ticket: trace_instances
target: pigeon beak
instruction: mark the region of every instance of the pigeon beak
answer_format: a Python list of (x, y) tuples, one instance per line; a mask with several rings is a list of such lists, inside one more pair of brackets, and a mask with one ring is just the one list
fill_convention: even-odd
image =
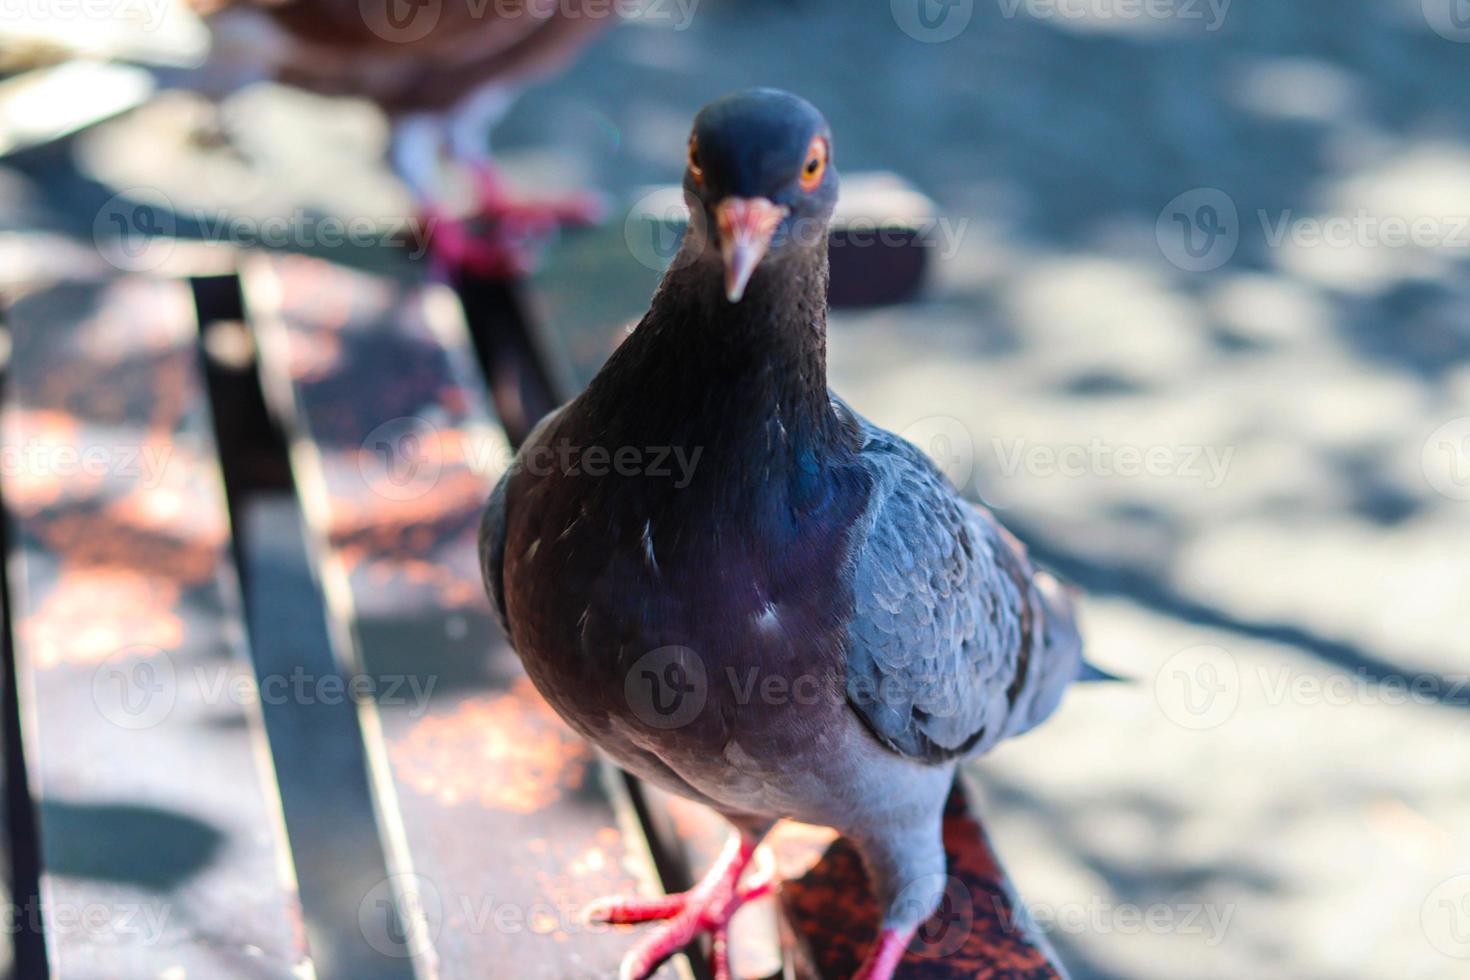
[(765, 198), (731, 198), (721, 201), (715, 210), (725, 271), (724, 280), (727, 298), (732, 304), (740, 301), (755, 270), (767, 252), (774, 233), (790, 210)]

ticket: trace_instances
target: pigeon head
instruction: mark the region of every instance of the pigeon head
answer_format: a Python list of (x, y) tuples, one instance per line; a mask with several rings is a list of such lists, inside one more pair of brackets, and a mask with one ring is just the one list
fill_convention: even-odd
[(816, 108), (797, 96), (774, 89), (754, 89), (725, 97), (707, 106), (696, 116), (690, 138), (684, 188), (697, 224), (702, 215), (702, 228), (714, 228), (723, 264), (725, 293), (731, 303), (739, 302), (755, 270), (763, 262), (779, 262), (795, 250), (827, 247), (827, 229), (838, 192), (838, 178), (832, 163), (831, 134), (827, 122)]

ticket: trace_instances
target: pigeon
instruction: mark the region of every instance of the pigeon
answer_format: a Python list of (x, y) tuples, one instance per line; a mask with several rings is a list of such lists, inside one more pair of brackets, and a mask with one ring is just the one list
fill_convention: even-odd
[(709, 874), (689, 892), (654, 899), (610, 897), (587, 909), (589, 919), (613, 923), (661, 922), (622, 960), (621, 980), (641, 978), (703, 933), (713, 939), (714, 975), (727, 979), (726, 926), (739, 905), (776, 887), (754, 858), (761, 839), (782, 817), (835, 828), (859, 848), (881, 911), (881, 926), (857, 977), (890, 978), (917, 928), (940, 905), (946, 880), (940, 818), (959, 763), (1035, 726), (1050, 715), (1084, 666), (1072, 592), (1029, 561), (1025, 548), (985, 510), (963, 498), (918, 447), (862, 418), (827, 387), (827, 226), (839, 189), (829, 125), (808, 101), (778, 90), (755, 88), (710, 103), (695, 118), (682, 185), (692, 215), (688, 233), (641, 321), (582, 393), (537, 424), (491, 495), (480, 529), (480, 555), (487, 592), (532, 682), (566, 722), (633, 775), (719, 811), (735, 831)]
[[(240, 61), (248, 66), (244, 77), (269, 78), (322, 94), (358, 96), (375, 102), (389, 117), (392, 129), (391, 162), (416, 199), (431, 250), (444, 268), (494, 278), (511, 278), (528, 272), (537, 245), (560, 226), (590, 223), (601, 213), (600, 203), (590, 193), (543, 201), (521, 200), (507, 186), (490, 149), (489, 133), (526, 85), (560, 71), (589, 41), (618, 21), (617, 12), (600, 0), (562, 0), (554, 5), (523, 0), (441, 3), (436, 0), (190, 0), (195, 9), (209, 17), (216, 44), (212, 60), (218, 72)], [(477, 209), (467, 222), (448, 205), (445, 184), (446, 162), (463, 170), (473, 186)]]

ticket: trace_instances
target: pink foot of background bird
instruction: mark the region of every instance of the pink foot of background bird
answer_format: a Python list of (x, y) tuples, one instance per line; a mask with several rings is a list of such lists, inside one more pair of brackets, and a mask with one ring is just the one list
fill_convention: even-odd
[[(413, 231), (447, 275), (466, 273), (497, 278), (519, 277), (531, 268), (538, 250), (560, 227), (589, 223), (600, 216), (599, 201), (588, 193), (545, 199), (516, 193), (507, 185), (490, 150), (490, 133), (526, 85), (558, 72), (593, 38), (618, 21), (616, 9), (597, 0), (563, 0), (548, 11), (520, 4), (437, 4), (409, 11), (406, 22), (390, 21), (381, 6), (356, 0), (295, 0), (193, 0), (195, 7), (210, 15), (218, 50), (251, 79), (273, 79), (319, 93), (367, 98), (384, 110), (391, 127), (391, 164), (413, 194), (416, 211)], [(459, 208), (453, 189), (457, 180), (472, 185), (472, 206)]]

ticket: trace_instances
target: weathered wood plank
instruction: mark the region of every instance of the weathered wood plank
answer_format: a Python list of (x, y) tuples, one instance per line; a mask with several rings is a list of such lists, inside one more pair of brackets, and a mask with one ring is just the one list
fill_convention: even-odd
[(210, 419), (201, 385), (192, 302), (181, 282), (123, 280), (54, 286), (21, 297), (6, 314), (15, 346), (1, 422), (10, 459), (0, 472), (8, 515), (17, 669), (24, 748), (42, 841), (40, 909), (52, 972), (58, 978), (309, 977), (314, 972), (305, 947), (292, 867), (250, 665)]
[[(411, 957), (421, 977), (510, 976), (564, 980), (610, 976), (633, 937), (626, 929), (582, 925), (577, 912), (594, 897), (652, 885), (652, 869), (637, 821), (594, 755), (539, 698), (495, 625), (480, 584), (476, 546), (477, 521), (494, 480), (510, 458), (503, 434), (487, 413), (489, 402), (452, 295), (441, 287), (394, 284), (302, 257), (263, 258), (243, 272), (249, 317), (257, 333), (268, 399), (290, 431), (293, 472), (317, 548), (321, 579), (340, 632), (335, 641), (349, 675), (366, 679), (360, 713), (392, 877), (379, 895), (365, 895), (363, 925), (383, 944)], [(379, 899), (400, 909), (405, 927), (393, 932), (377, 914)]]
[(315, 956), (329, 980), (412, 980), (412, 963), (374, 949), (369, 932), (359, 928), (360, 900), (387, 876), (376, 825), (355, 707), (347, 698), (331, 650), (320, 593), (306, 548), (299, 506), (292, 494), (259, 493), (248, 498), (237, 519), (248, 623), (260, 676), (281, 679), (301, 694), (281, 697), (290, 688), (272, 687), (262, 707), (276, 760), (279, 788), (294, 853), (308, 936)]

